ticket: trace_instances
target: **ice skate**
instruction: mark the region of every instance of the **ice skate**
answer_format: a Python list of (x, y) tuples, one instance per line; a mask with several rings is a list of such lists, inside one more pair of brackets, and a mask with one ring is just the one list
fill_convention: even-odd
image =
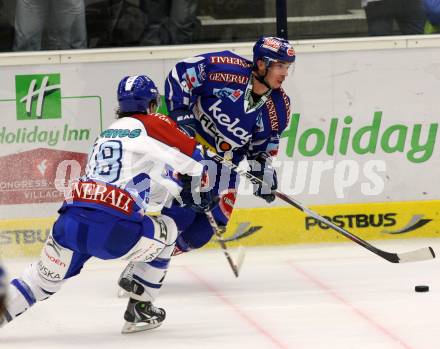
[(153, 329), (159, 327), (163, 322), (165, 320), (166, 314), (164, 309), (155, 307), (151, 302), (145, 302), (130, 298), (124, 315), (124, 319), (127, 320), (122, 329), (122, 334), (131, 333)]

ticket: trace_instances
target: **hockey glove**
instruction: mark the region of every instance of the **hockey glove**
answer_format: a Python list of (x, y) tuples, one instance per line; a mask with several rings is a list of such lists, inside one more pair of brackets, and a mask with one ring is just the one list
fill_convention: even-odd
[(277, 174), (275, 170), (268, 159), (261, 156), (254, 160), (250, 160), (251, 168), (250, 173), (264, 182), (265, 184), (262, 183), (254, 185), (254, 195), (263, 199), (268, 203), (272, 203), (275, 199), (275, 195), (273, 192), (278, 188), (277, 184)]
[(184, 206), (191, 208), (194, 212), (204, 212), (212, 210), (218, 203), (219, 200), (218, 197), (212, 196), (211, 191), (201, 191), (200, 188), (203, 187), (202, 180), (203, 182), (203, 177), (192, 177), (188, 175), (180, 175), (179, 179), (182, 185), (182, 190), (180, 194), (182, 201)]
[(190, 136), (195, 138), (196, 130), (196, 120), (194, 116), (190, 110), (182, 109), (178, 109), (180, 110), (175, 110), (170, 112), (170, 117), (177, 122), (178, 126)]

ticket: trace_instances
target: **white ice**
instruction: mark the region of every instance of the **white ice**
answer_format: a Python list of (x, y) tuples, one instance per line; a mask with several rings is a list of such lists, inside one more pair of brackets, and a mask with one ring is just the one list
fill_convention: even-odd
[[(68, 281), (59, 292), (50, 299), (36, 305), (27, 312), (0, 330), (0, 348), (10, 349), (41, 348), (143, 349), (166, 348), (240, 348), (255, 349), (259, 348), (354, 349), (391, 349), (395, 348), (440, 349), (439, 313), (440, 307), (440, 263), (438, 259), (426, 262), (402, 264), (392, 264), (350, 242), (346, 243), (246, 249), (246, 258), (238, 280), (234, 277), (220, 250), (198, 251), (176, 257), (173, 261), (161, 294), (155, 305), (166, 308), (167, 318), (162, 327), (150, 331), (126, 335), (120, 334), (127, 299), (116, 298), (116, 280), (123, 267), (122, 262), (91, 260), (79, 276)], [(402, 252), (430, 245), (440, 252), (440, 239), (377, 242), (372, 243), (383, 249), (393, 252)], [(18, 275), (28, 261), (20, 260), (6, 260), (10, 277)], [(420, 284), (430, 285), (430, 293), (416, 293), (413, 287)]]

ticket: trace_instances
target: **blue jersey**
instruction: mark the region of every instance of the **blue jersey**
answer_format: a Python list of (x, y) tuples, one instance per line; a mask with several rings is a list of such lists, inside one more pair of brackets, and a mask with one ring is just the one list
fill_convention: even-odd
[[(256, 103), (252, 103), (252, 87), (253, 83), (252, 62), (241, 57), (229, 51), (223, 51), (205, 54), (180, 61), (170, 72), (165, 83), (165, 94), (167, 105), (170, 114), (178, 123), (185, 121), (178, 118), (192, 117), (196, 119), (196, 131), (199, 141), (208, 145), (221, 155), (228, 158), (237, 163), (245, 157), (252, 160), (264, 152), (268, 156), (273, 156), (277, 154), (280, 133), (288, 126), (290, 111), (290, 99), (282, 89), (270, 90)], [(191, 116), (185, 115), (184, 110), (192, 112)]]

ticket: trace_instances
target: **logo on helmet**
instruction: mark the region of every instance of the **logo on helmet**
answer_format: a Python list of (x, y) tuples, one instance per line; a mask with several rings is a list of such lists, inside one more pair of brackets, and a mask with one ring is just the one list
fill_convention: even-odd
[(293, 48), (289, 48), (287, 51), (287, 55), (290, 56), (295, 56), (295, 52)]
[(282, 43), (279, 41), (275, 39), (271, 38), (265, 38), (263, 42), (262, 47), (266, 48), (275, 52), (279, 52), (278, 51), (281, 47)]
[(133, 76), (128, 77), (125, 83), (125, 91), (131, 91), (136, 80), (139, 76), (137, 75)]

